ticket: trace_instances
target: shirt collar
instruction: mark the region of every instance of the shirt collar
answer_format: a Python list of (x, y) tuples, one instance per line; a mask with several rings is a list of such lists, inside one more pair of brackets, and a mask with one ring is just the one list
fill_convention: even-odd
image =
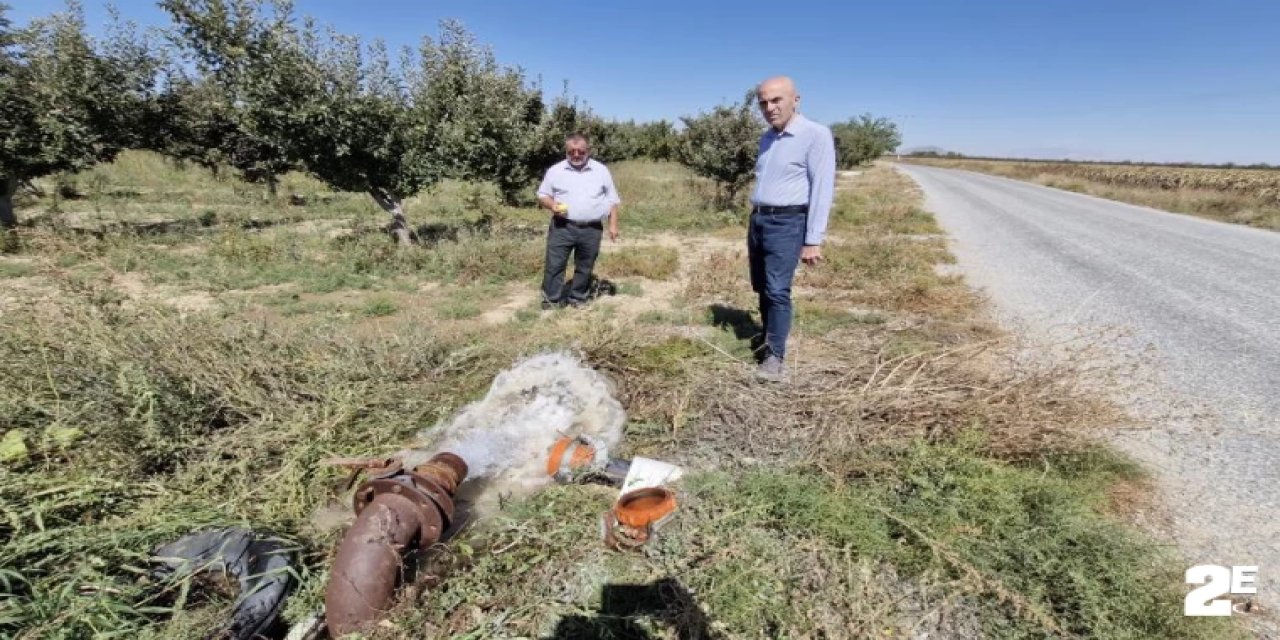
[(795, 112), (786, 127), (780, 132), (770, 126), (769, 131), (775, 137), (781, 137), (785, 135), (789, 135), (794, 136), (799, 125), (804, 119), (802, 115), (798, 112)]
[(581, 169), (576, 169), (567, 159), (563, 161), (565, 166), (566, 170), (574, 171), (579, 173), (589, 171), (593, 168), (594, 163), (594, 159), (589, 158), (585, 164)]

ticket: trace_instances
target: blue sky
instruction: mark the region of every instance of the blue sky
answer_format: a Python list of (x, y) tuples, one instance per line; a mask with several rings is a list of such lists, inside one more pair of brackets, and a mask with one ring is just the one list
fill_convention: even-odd
[[(789, 74), (798, 81), (804, 114), (828, 123), (866, 112), (893, 118), (904, 131), (904, 147), (929, 145), (976, 154), (1169, 161), (1280, 163), (1280, 0), (1026, 0), (1022, 1), (906, 0), (869, 2), (709, 2), (657, 0), (642, 2), (447, 2), (423, 0), (296, 0), (298, 10), (344, 31), (401, 45), (436, 32), (440, 18), (458, 18), (506, 64), (519, 65), (557, 94), (563, 80), (600, 115), (619, 118), (673, 119), (741, 96), (754, 82), (773, 74)], [(165, 24), (168, 19), (148, 0), (118, 0), (122, 14), (143, 24)], [(8, 0), (18, 24), (58, 6), (47, 1)], [(93, 28), (103, 24), (102, 3), (85, 0)]]

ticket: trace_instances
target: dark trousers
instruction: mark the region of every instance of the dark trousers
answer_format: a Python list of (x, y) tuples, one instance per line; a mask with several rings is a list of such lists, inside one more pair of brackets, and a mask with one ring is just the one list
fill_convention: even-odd
[[(603, 233), (603, 225), (599, 222), (583, 226), (576, 226), (559, 217), (553, 217), (549, 226), (544, 264), (544, 278), (542, 288), (543, 300), (551, 303), (568, 302), (583, 302), (587, 299), (591, 273), (598, 255)], [(571, 252), (574, 256), (574, 275), (568, 291), (564, 291), (566, 266)]]
[(793, 308), (791, 298), (792, 281), (800, 258), (807, 226), (807, 214), (773, 214), (753, 213), (750, 219), (747, 242), (752, 287), (759, 297), (759, 306), (764, 333), (765, 356), (771, 354), (785, 358), (786, 341), (791, 328)]

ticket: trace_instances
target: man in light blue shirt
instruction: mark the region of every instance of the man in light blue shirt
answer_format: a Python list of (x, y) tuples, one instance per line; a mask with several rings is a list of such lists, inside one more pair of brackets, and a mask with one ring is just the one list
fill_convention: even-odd
[(836, 166), (834, 140), (829, 128), (809, 120), (796, 111), (800, 98), (790, 77), (773, 77), (757, 86), (758, 106), (771, 127), (761, 136), (755, 172), (755, 188), (751, 196), (752, 210), (747, 241), (752, 288), (758, 294), (763, 333), (762, 359), (756, 377), (771, 381), (781, 381), (785, 376), (785, 349), (792, 322), (791, 286), (798, 263), (816, 265), (823, 259), (821, 250), (833, 197)]
[[(549, 168), (537, 192), (539, 204), (552, 212), (547, 241), (542, 289), (544, 310), (564, 305), (579, 306), (587, 301), (591, 273), (598, 255), (606, 219), (611, 240), (618, 239), (618, 213), (620, 200), (610, 172), (602, 163), (590, 158), (590, 142), (583, 134), (572, 134), (565, 141), (566, 159)], [(564, 276), (570, 253), (574, 254), (575, 270), (571, 284), (566, 292)]]

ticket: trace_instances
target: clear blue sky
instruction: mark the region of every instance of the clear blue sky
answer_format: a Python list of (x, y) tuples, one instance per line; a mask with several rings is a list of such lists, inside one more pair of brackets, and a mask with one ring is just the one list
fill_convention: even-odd
[[(789, 74), (798, 81), (804, 114), (828, 123), (866, 112), (893, 118), (904, 130), (904, 147), (928, 145), (975, 154), (1173, 161), (1280, 163), (1280, 0), (906, 0), (867, 2), (709, 2), (665, 0), (623, 2), (364, 0), (297, 0), (297, 10), (345, 31), (401, 45), (436, 32), (440, 18), (458, 18), (505, 63), (519, 65), (556, 94), (563, 80), (600, 115), (619, 118), (673, 119), (739, 96), (768, 74)], [(168, 22), (150, 0), (118, 0), (122, 14), (145, 25)], [(9, 0), (17, 24), (59, 5), (45, 0)], [(92, 27), (100, 28), (104, 14), (100, 1), (85, 0)]]

